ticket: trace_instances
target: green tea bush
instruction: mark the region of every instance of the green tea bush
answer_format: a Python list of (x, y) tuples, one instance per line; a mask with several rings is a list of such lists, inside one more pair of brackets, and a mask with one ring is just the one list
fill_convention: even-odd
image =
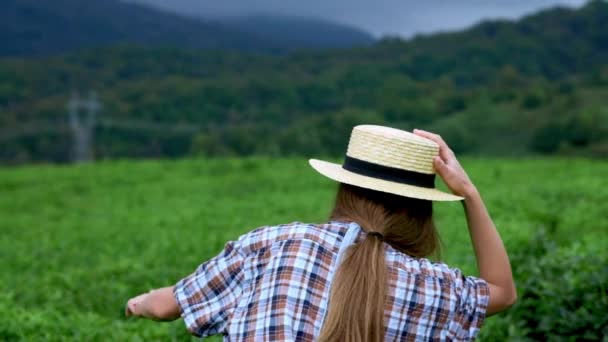
[[(227, 242), (258, 226), (298, 221), (319, 222), (326, 220), (337, 186), (308, 168), (306, 158), (256, 158), (180, 159), (173, 161), (113, 161), (70, 166), (35, 166), (0, 169), (0, 313), (0, 341), (178, 341), (191, 340), (182, 320), (166, 323), (124, 318), (124, 305), (129, 298), (152, 288), (171, 285), (190, 273), (202, 262), (216, 255)], [(569, 159), (538, 159), (530, 160), (461, 158), (462, 162), (480, 190), (511, 256), (520, 300), (512, 309), (488, 319), (480, 332), (482, 341), (526, 340), (595, 339), (605, 332), (606, 320), (603, 310), (608, 307), (605, 296), (607, 251), (601, 241), (606, 235), (605, 219), (608, 190), (605, 186), (608, 162), (601, 160)], [(475, 260), (461, 203), (441, 203), (435, 207), (436, 220), (444, 245), (444, 262), (469, 274), (476, 274)], [(536, 234), (529, 227), (546, 227), (548, 231)]]
[(518, 303), (492, 324), (492, 329), (483, 329), (480, 337), (484, 340), (493, 340), (526, 341), (530, 340), (551, 341), (599, 341), (608, 337), (608, 259), (601, 242), (593, 243), (583, 243), (577, 242), (565, 247), (557, 247), (550, 234), (540, 229), (531, 240), (518, 246), (511, 255), (512, 262), (519, 293)]

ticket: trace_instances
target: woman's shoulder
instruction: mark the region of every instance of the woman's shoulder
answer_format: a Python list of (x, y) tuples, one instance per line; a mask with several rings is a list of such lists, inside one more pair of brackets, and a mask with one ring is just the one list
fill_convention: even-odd
[(251, 253), (276, 243), (280, 243), (286, 241), (300, 241), (305, 240), (328, 247), (338, 246), (347, 229), (347, 224), (341, 222), (333, 221), (325, 223), (307, 223), (297, 221), (289, 223), (276, 225), (263, 226), (255, 229), (243, 235), (239, 238), (238, 243), (243, 250)]
[(412, 274), (438, 279), (443, 281), (456, 282), (462, 281), (464, 276), (462, 272), (459, 268), (451, 266), (443, 262), (431, 260), (427, 258), (420, 258), (411, 256), (389, 247), (387, 254), (387, 262), (390, 267)]

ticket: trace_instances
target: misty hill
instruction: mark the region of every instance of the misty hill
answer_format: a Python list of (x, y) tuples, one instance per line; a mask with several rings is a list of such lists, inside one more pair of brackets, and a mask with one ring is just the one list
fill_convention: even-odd
[(305, 48), (320, 48), (349, 47), (369, 45), (374, 41), (373, 37), (367, 32), (347, 26), (313, 18), (303, 18), (287, 16), (263, 15), (254, 15), (250, 16), (221, 18), (219, 22), (223, 24), (227, 27), (236, 31), (254, 35), (258, 37), (271, 42), (275, 45), (290, 49)]
[(554, 153), (608, 156), (608, 2), (593, 1), (578, 9), (550, 9), (517, 21), (490, 21), (459, 32), (418, 37), (412, 40), (386, 39), (367, 48), (345, 49), (273, 55), (124, 46), (91, 49), (54, 57), (29, 60), (0, 58), (0, 160), (7, 162), (39, 160), (67, 161), (71, 142), (64, 109), (72, 87), (99, 92), (104, 108), (96, 133), (98, 157), (172, 157), (195, 153), (210, 155), (338, 155), (344, 152), (345, 138), (353, 125), (361, 122), (387, 124), (406, 129), (425, 128), (441, 133), (459, 153), (517, 155), (533, 153)]
[(511, 65), (525, 75), (540, 75), (551, 78), (567, 77), (571, 73), (583, 72), (595, 66), (605, 65), (608, 60), (608, 2), (601, 0), (594, 0), (577, 10), (558, 7), (541, 11), (525, 17), (518, 21), (499, 20), (483, 22), (469, 29), (459, 32), (420, 36), (396, 48), (407, 49), (411, 52), (407, 56), (408, 73), (417, 78), (431, 78), (448, 73), (453, 75), (455, 80), (462, 84), (485, 82), (484, 75), (491, 75), (491, 71), (506, 65)]
[[(137, 4), (122, 2), (118, 0), (56, 0), (50, 1), (28, 0), (4, 0), (0, 13), (0, 56), (42, 55), (52, 53), (72, 51), (82, 48), (104, 46), (120, 43), (131, 43), (146, 46), (169, 46), (185, 48), (252, 51), (271, 51), (278, 52), (296, 48), (311, 47), (339, 47), (363, 45), (372, 41), (370, 36), (356, 29), (315, 20), (306, 20), (286, 18), (256, 18), (231, 21), (231, 25), (180, 16)], [(252, 27), (261, 27), (252, 34), (247, 31)], [(281, 29), (281, 35), (275, 34), (276, 29)]]

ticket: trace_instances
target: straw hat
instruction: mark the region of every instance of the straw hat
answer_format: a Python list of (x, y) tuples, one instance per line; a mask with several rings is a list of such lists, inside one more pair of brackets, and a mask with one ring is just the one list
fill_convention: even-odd
[(360, 125), (353, 128), (350, 139), (344, 163), (342, 165), (314, 159), (309, 160), (310, 165), (321, 174), (335, 181), (365, 188), (407, 197), (436, 201), (456, 201), (464, 198), (435, 189), (434, 183), (435, 175), (433, 164), (433, 158), (439, 154), (439, 147), (435, 142), (409, 132), (387, 127), (371, 125)]

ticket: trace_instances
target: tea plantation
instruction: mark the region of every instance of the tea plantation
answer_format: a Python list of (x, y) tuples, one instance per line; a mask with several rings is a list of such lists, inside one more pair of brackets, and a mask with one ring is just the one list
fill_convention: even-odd
[[(149, 289), (172, 284), (193, 271), (197, 265), (219, 252), (227, 241), (259, 226), (297, 221), (320, 222), (327, 218), (336, 184), (315, 173), (304, 159), (196, 159), (173, 161), (115, 161), (76, 166), (34, 166), (0, 169), (0, 340), (76, 340), (111, 341), (190, 340), (181, 320), (165, 323), (123, 318), (126, 299)], [(464, 159), (463, 163), (483, 195), (510, 253), (519, 291), (519, 303), (508, 312), (488, 319), (482, 329), (480, 340), (605, 340), (608, 333), (608, 249), (606, 236), (608, 229), (608, 162), (577, 159)], [(477, 272), (461, 206), (457, 203), (439, 203), (435, 206), (436, 220), (444, 243), (443, 260), (471, 274)]]

